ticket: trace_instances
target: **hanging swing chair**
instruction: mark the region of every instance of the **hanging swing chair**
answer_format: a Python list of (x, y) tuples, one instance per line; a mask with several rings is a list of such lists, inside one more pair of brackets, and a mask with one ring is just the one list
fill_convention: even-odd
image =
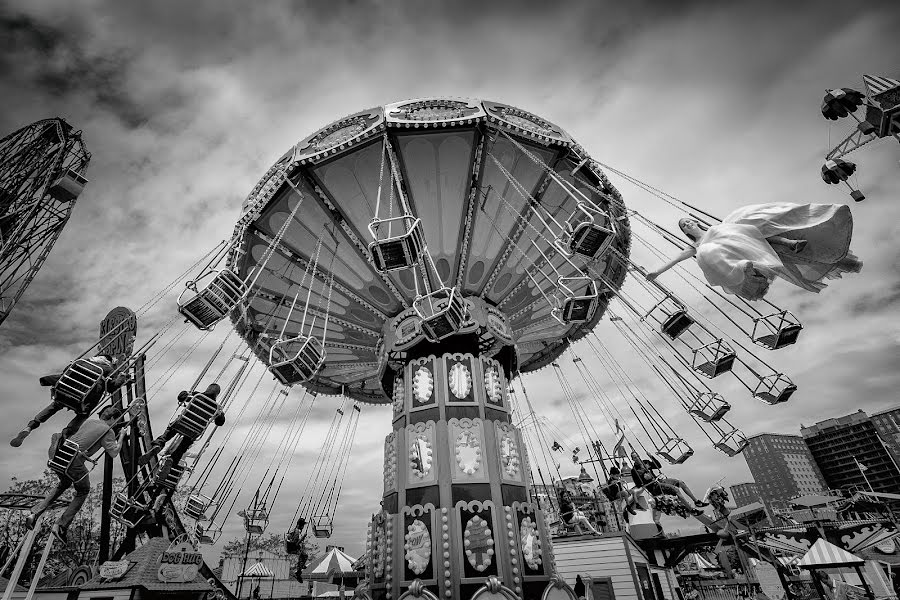
[(283, 384), (288, 386), (308, 381), (316, 374), (325, 362), (326, 354), (323, 344), (317, 337), (302, 335), (289, 339), (276, 341), (270, 348), (269, 359), (269, 369), (276, 378)]
[(754, 318), (751, 338), (754, 343), (771, 350), (775, 350), (795, 343), (803, 327), (793, 314), (786, 310)]
[(707, 378), (711, 379), (716, 377), (731, 370), (736, 357), (736, 353), (723, 339), (719, 338), (698, 348), (693, 350), (692, 368)]
[(333, 532), (333, 519), (331, 515), (323, 514), (325, 515), (314, 515), (312, 518), (312, 527), (313, 533), (316, 538), (330, 538)]
[(730, 457), (736, 456), (742, 452), (749, 442), (740, 430), (735, 428), (730, 431), (722, 433), (721, 437), (718, 441), (714, 442), (714, 447)]
[(79, 457), (84, 461), (90, 463), (92, 468), (95, 462), (82, 453), (79, 444), (69, 439), (65, 439), (57, 445), (55, 450), (47, 465), (50, 470), (76, 483), (88, 475), (87, 471), (80, 477), (76, 479), (71, 474), (71, 468)]
[(99, 387), (105, 387), (106, 378), (102, 367), (85, 358), (79, 358), (69, 364), (65, 369), (53, 387), (53, 394), (54, 400), (68, 409), (83, 415), (94, 407), (87, 405), (86, 400)]
[(693, 449), (680, 437), (669, 437), (656, 452), (671, 464), (681, 464), (688, 460), (694, 453)]
[(130, 497), (124, 491), (116, 494), (110, 509), (110, 514), (111, 518), (123, 524), (129, 528), (133, 528), (143, 520), (148, 513), (149, 507), (135, 499)]
[(189, 517), (198, 521), (206, 518), (205, 514), (212, 505), (213, 503), (211, 498), (202, 494), (196, 493), (189, 495), (185, 507), (185, 514)]
[(216, 527), (211, 523), (209, 527), (201, 531), (198, 531), (197, 539), (201, 545), (214, 545), (222, 535), (223, 530), (221, 525)]
[[(683, 304), (668, 293), (644, 314), (643, 319), (650, 317), (657, 321), (660, 327), (660, 331), (673, 340), (687, 330), (695, 321), (688, 313)], [(658, 311), (663, 314), (658, 317), (654, 311)]]
[(702, 392), (695, 395), (693, 402), (688, 405), (688, 412), (702, 420), (709, 423), (720, 420), (731, 409), (731, 405), (720, 394), (713, 392)]
[(246, 532), (255, 535), (260, 535), (264, 533), (269, 521), (264, 501), (258, 506), (254, 508), (248, 508), (244, 513), (244, 527)]
[(558, 278), (558, 284), (563, 294), (563, 303), (561, 309), (554, 309), (557, 320), (564, 324), (580, 323), (589, 320), (595, 312), (598, 302), (598, 293), (596, 283), (588, 276), (575, 276), (573, 277), (562, 277)]
[[(411, 215), (383, 219), (374, 218), (367, 226), (374, 240), (368, 246), (374, 267), (380, 272), (384, 273), (392, 271), (411, 268), (418, 263), (425, 248), (423, 227), (420, 219)], [(378, 237), (383, 234), (387, 228), (387, 235), (383, 237)], [(395, 229), (400, 232), (395, 234)]]
[(216, 401), (202, 393), (196, 392), (191, 395), (190, 400), (181, 407), (172, 424), (172, 429), (192, 442), (199, 438), (218, 413), (220, 408)]
[(160, 458), (152, 480), (153, 484), (173, 493), (176, 489), (180, 480), (186, 469), (186, 463), (182, 460), (177, 464), (173, 464), (172, 456), (165, 455)]
[[(207, 331), (213, 328), (215, 324), (224, 319), (246, 294), (248, 290), (246, 283), (235, 273), (228, 269), (217, 270), (213, 269), (203, 274), (195, 280), (187, 282), (186, 289), (182, 291), (177, 300), (179, 313), (201, 330)], [(205, 285), (201, 286), (197, 284), (205, 280)]]
[(616, 235), (614, 223), (607, 212), (594, 205), (578, 202), (572, 215), (566, 220), (562, 234), (558, 240), (557, 248), (569, 255), (578, 254), (593, 260), (604, 253), (610, 246)]
[(782, 373), (775, 373), (770, 375), (759, 377), (759, 383), (753, 391), (753, 396), (768, 405), (773, 405), (787, 402), (797, 389), (797, 387), (787, 376)]
[(414, 299), (413, 308), (420, 318), (423, 332), (431, 341), (438, 342), (457, 333), (462, 327), (465, 321), (467, 311), (467, 307), (464, 300), (456, 287), (443, 287), (424, 295), (419, 295)]

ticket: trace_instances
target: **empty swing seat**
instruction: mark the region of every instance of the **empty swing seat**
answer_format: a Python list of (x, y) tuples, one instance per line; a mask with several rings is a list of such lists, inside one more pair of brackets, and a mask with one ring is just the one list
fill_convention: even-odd
[(657, 452), (662, 457), (671, 464), (682, 464), (695, 453), (693, 450), (683, 439), (676, 437), (670, 437)]
[(54, 453), (47, 464), (50, 470), (69, 479), (73, 479), (70, 472), (71, 467), (81, 453), (80, 446), (75, 442), (65, 438), (60, 444), (58, 444)]
[(71, 169), (66, 169), (62, 176), (47, 188), (47, 193), (55, 199), (61, 202), (69, 202), (73, 201), (79, 197), (88, 181), (84, 176)]
[(714, 447), (730, 457), (740, 454), (749, 443), (743, 433), (737, 429), (733, 429), (732, 431), (723, 433), (719, 441), (714, 443)]
[(88, 404), (87, 400), (99, 387), (105, 387), (106, 380), (103, 368), (87, 359), (82, 358), (74, 361), (67, 366), (53, 387), (53, 399), (69, 409), (77, 413), (82, 414), (89, 412), (93, 407)]
[(575, 226), (568, 241), (568, 247), (571, 253), (576, 253), (591, 258), (595, 258), (604, 252), (608, 249), (615, 236), (615, 231), (611, 228), (598, 225), (593, 219), (579, 223)]
[(462, 328), (466, 317), (466, 304), (456, 287), (451, 288), (443, 287), (426, 295), (417, 297), (413, 304), (413, 308), (422, 320), (421, 325), (423, 332), (431, 341), (436, 342), (455, 334)]
[(145, 505), (130, 497), (124, 492), (120, 492), (115, 495), (110, 511), (111, 518), (131, 528), (135, 527), (148, 513), (148, 506)]
[(212, 504), (212, 500), (208, 497), (202, 494), (191, 494), (188, 498), (185, 507), (185, 513), (187, 516), (196, 520), (202, 520), (206, 518), (205, 515), (206, 512)]
[(247, 292), (247, 287), (243, 280), (235, 273), (227, 269), (213, 272), (213, 277), (203, 289), (197, 290), (195, 286), (196, 295), (184, 301), (184, 296), (191, 288), (182, 292), (178, 299), (178, 311), (190, 322), (202, 330), (210, 329), (230, 312)]
[(269, 359), (270, 363), (269, 370), (283, 385), (291, 385), (308, 381), (317, 373), (324, 363), (326, 356), (326, 352), (321, 340), (312, 336), (299, 336), (296, 338), (275, 342), (270, 349)]
[(731, 370), (736, 357), (736, 354), (732, 348), (721, 339), (718, 339), (693, 350), (693, 356), (692, 367), (702, 375), (708, 378), (714, 378), (721, 374)]
[(787, 402), (792, 395), (797, 390), (797, 386), (785, 375), (780, 373), (776, 373), (771, 375), (760, 377), (759, 382), (753, 393), (754, 397), (769, 405), (773, 405)]
[(695, 322), (693, 318), (689, 316), (685, 310), (679, 310), (672, 314), (668, 315), (661, 325), (661, 331), (672, 339), (676, 338), (687, 329)]
[[(562, 277), (558, 279), (558, 284), (565, 294), (565, 299), (562, 306), (559, 319), (565, 324), (578, 323), (589, 320), (593, 315), (596, 309), (598, 301), (598, 295), (596, 286), (593, 280), (588, 277)], [(582, 290), (577, 292), (574, 288), (578, 288)]]
[(312, 525), (313, 533), (316, 538), (330, 538), (333, 532), (333, 519), (327, 515), (323, 515), (319, 516), (314, 516), (312, 520)]
[(694, 402), (689, 405), (688, 412), (706, 422), (712, 422), (720, 420), (732, 407), (720, 394), (712, 392), (703, 392), (695, 397)]
[[(373, 264), (378, 271), (385, 272), (410, 268), (417, 264), (425, 247), (423, 228), (420, 219), (409, 215), (385, 219), (374, 219), (369, 225), (369, 229), (374, 239), (368, 246)], [(379, 238), (379, 230), (386, 227), (389, 232), (387, 237)], [(403, 232), (398, 235), (392, 235), (394, 226)]]
[(771, 350), (775, 350), (796, 343), (802, 327), (798, 320), (787, 310), (754, 319), (754, 325), (751, 337), (755, 343)]
[(215, 416), (219, 410), (219, 405), (212, 399), (201, 393), (193, 393), (190, 399), (182, 408), (180, 413), (172, 423), (173, 430), (192, 441), (198, 439)]
[(245, 531), (250, 534), (260, 535), (260, 534), (264, 533), (268, 523), (268, 515), (265, 506), (261, 508), (249, 509), (245, 510), (244, 523)]
[(210, 528), (198, 533), (196, 537), (200, 544), (208, 545), (212, 545), (216, 543), (222, 534), (222, 528), (214, 528), (210, 527)]

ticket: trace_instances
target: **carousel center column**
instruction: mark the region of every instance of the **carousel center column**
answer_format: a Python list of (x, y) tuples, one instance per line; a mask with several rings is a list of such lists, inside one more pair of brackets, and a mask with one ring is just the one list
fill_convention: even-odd
[(553, 572), (551, 548), (542, 512), (530, 499), (527, 460), (520, 431), (511, 424), (507, 375), (496, 359), (469, 353), (445, 353), (411, 360), (393, 381), (393, 431), (385, 441), (383, 510), (374, 518), (370, 532), (371, 570), (370, 577), (373, 599), (396, 600), (413, 588), (423, 587), (441, 599), (470, 599), (481, 587), (502, 584), (502, 593), (521, 598), (540, 598)]

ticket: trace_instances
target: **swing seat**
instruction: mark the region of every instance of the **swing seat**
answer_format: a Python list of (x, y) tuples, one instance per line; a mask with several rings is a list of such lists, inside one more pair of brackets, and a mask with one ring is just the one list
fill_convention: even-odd
[[(369, 229), (374, 239), (368, 247), (375, 269), (381, 273), (410, 268), (417, 264), (425, 247), (423, 227), (420, 219), (407, 214), (399, 217), (384, 219), (374, 219), (369, 225)], [(388, 237), (379, 238), (379, 229), (387, 226), (389, 232)], [(403, 231), (398, 235), (390, 235), (390, 231), (395, 227)]]
[(789, 311), (785, 310), (775, 313), (755, 318), (751, 337), (754, 343), (771, 350), (776, 350), (795, 343), (803, 327)]
[(797, 386), (785, 375), (780, 373), (776, 373), (771, 375), (760, 377), (759, 382), (753, 393), (754, 397), (769, 405), (773, 405), (787, 402), (792, 395), (797, 390)]
[(195, 392), (191, 396), (190, 400), (184, 405), (172, 424), (172, 429), (191, 441), (195, 441), (200, 437), (219, 410), (219, 406), (215, 401), (204, 394)]
[(141, 522), (148, 513), (149, 507), (128, 496), (125, 492), (120, 492), (115, 495), (110, 511), (111, 518), (125, 525), (131, 529)]
[[(225, 317), (237, 304), (247, 291), (247, 287), (243, 280), (232, 271), (227, 269), (219, 271), (211, 271), (212, 278), (206, 286), (201, 289), (197, 289), (196, 282), (188, 282), (188, 289), (182, 291), (177, 301), (179, 313), (201, 330), (208, 330)], [(185, 295), (192, 290), (196, 291), (192, 297), (185, 299)]]
[(326, 352), (321, 341), (314, 336), (301, 336), (294, 338), (275, 342), (270, 349), (269, 359), (270, 363), (269, 370), (283, 385), (291, 385), (308, 381), (317, 373), (324, 363), (326, 356)]
[(422, 331), (431, 341), (437, 342), (455, 334), (461, 329), (465, 321), (467, 308), (465, 302), (456, 288), (443, 287), (426, 295), (417, 297), (412, 306), (420, 318)]
[(69, 202), (73, 201), (79, 197), (88, 181), (84, 176), (71, 169), (66, 169), (65, 173), (52, 184), (48, 187), (47, 192), (53, 198), (61, 202)]
[[(557, 319), (564, 324), (580, 323), (589, 320), (596, 310), (598, 299), (596, 284), (591, 278), (582, 276), (575, 277), (559, 277), (558, 284), (566, 297)], [(576, 289), (581, 290), (576, 293)]]
[(250, 509), (245, 510), (244, 523), (245, 531), (250, 534), (259, 535), (264, 533), (269, 521), (267, 512), (264, 506), (260, 508)]
[(556, 240), (555, 246), (567, 256), (578, 254), (593, 259), (606, 252), (615, 237), (616, 233), (613, 221), (606, 212), (583, 202), (578, 202), (573, 212), (565, 221), (565, 229)]
[(711, 379), (731, 370), (734, 362), (736, 358), (736, 354), (732, 348), (721, 339), (708, 343), (693, 351), (692, 367), (702, 375)]
[(65, 438), (57, 447), (52, 457), (47, 464), (48, 468), (52, 471), (71, 480), (75, 481), (70, 474), (70, 469), (81, 454), (80, 446), (75, 442)]
[(180, 480), (186, 469), (186, 463), (182, 461), (175, 465), (172, 464), (172, 457), (167, 455), (160, 458), (157, 468), (153, 478), (153, 484), (161, 487), (173, 493), (177, 487)]
[(191, 494), (187, 500), (185, 508), (185, 514), (189, 517), (196, 520), (202, 520), (206, 518), (205, 515), (206, 512), (212, 504), (212, 500), (208, 497), (202, 494)]
[(682, 464), (694, 454), (693, 450), (682, 438), (676, 437), (670, 437), (662, 446), (657, 453), (671, 464)]
[(714, 447), (730, 457), (740, 454), (749, 443), (743, 433), (737, 429), (733, 429), (732, 431), (723, 433), (719, 441), (714, 443)]
[(714, 422), (720, 420), (732, 407), (720, 394), (712, 392), (703, 392), (695, 397), (694, 402), (688, 406), (688, 412), (706, 422)]
[(314, 516), (312, 520), (312, 527), (313, 533), (316, 538), (330, 538), (333, 532), (333, 519), (327, 515), (322, 515), (318, 516)]
[(668, 315), (661, 325), (661, 331), (672, 339), (675, 339), (695, 322), (693, 318), (689, 316), (685, 310), (680, 310), (672, 314)]
[(102, 367), (84, 358), (80, 358), (69, 364), (53, 387), (53, 396), (55, 400), (67, 408), (79, 414), (89, 413), (93, 408), (87, 401), (90, 396), (94, 394), (98, 387), (105, 386), (105, 377)]
[(208, 530), (204, 531), (201, 535), (197, 536), (199, 543), (205, 545), (211, 545), (215, 544), (218, 540), (222, 533), (221, 529), (216, 530)]

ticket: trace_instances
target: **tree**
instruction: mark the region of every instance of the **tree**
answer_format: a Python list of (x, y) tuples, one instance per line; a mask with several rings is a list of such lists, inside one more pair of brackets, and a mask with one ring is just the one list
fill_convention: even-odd
[[(98, 482), (93, 487), (83, 507), (76, 516), (68, 530), (69, 544), (54, 543), (42, 576), (49, 577), (66, 570), (94, 563), (99, 549), (99, 537), (102, 482)], [(14, 549), (26, 534), (25, 519), (28, 515), (27, 511), (0, 509), (1, 535), (4, 558)], [(54, 489), (58, 481), (57, 475), (46, 469), (40, 479), (21, 480), (13, 478), (7, 493), (28, 494), (44, 496)], [(30, 559), (23, 575), (23, 581), (33, 578), (40, 554), (47, 541), (51, 528), (56, 522), (60, 508), (46, 512), (32, 548)], [(116, 544), (125, 534), (125, 527), (113, 520), (111, 530), (111, 541)], [(125, 483), (121, 477), (113, 481), (114, 493), (123, 488)], [(71, 499), (73, 492), (68, 490), (63, 496), (63, 507)]]
[[(249, 546), (249, 551), (262, 550), (271, 552), (282, 556), (286, 555), (284, 539), (280, 534), (271, 533), (266, 535), (252, 536)], [(224, 544), (220, 556), (220, 562), (230, 556), (243, 557), (247, 542), (246, 537), (234, 537)], [(308, 559), (307, 564), (317, 557), (320, 547), (306, 538), (304, 545)], [(292, 573), (296, 571), (298, 555), (290, 555), (290, 569)]]

